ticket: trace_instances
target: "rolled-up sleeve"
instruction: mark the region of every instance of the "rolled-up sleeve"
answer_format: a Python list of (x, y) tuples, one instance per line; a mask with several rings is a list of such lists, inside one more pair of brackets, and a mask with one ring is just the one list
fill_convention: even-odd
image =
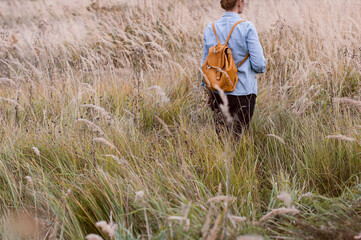
[(202, 66), (204, 62), (205, 61), (207, 56), (208, 56), (209, 49), (206, 46), (207, 31), (207, 27), (204, 32), (203, 45), (203, 55), (201, 63)]
[(262, 47), (260, 43), (259, 39), (255, 26), (251, 23), (250, 22), (250, 26), (247, 32), (246, 41), (250, 55), (250, 60), (252, 69), (257, 73), (264, 73), (266, 69), (266, 60), (264, 56)]
[[(201, 62), (201, 69), (202, 67), (202, 66), (208, 55), (209, 51), (209, 50), (206, 46), (207, 31), (207, 27), (204, 32), (203, 45), (203, 56)], [(201, 85), (203, 86), (207, 86), (204, 83), (203, 79), (203, 75), (201, 73)]]

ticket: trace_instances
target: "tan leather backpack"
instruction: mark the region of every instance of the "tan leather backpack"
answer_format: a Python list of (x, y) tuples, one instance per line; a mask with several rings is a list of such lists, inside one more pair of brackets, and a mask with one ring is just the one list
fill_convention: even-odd
[[(214, 23), (212, 25), (213, 30), (216, 36), (218, 44), (214, 46), (209, 49), (209, 53), (207, 57), (202, 66), (202, 70), (205, 77), (203, 78), (205, 83), (209, 89), (214, 90), (219, 90), (218, 88), (222, 89), (225, 92), (233, 92), (236, 87), (238, 81), (237, 68), (233, 58), (231, 50), (227, 44), (236, 26), (241, 23), (246, 21), (238, 21), (232, 28), (224, 45), (222, 45), (217, 35)], [(238, 68), (246, 61), (249, 56), (249, 52), (242, 61), (238, 64)]]

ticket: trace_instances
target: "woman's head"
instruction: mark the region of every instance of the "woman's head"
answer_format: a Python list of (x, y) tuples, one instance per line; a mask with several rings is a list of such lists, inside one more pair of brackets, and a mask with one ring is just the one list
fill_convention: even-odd
[(246, 0), (221, 0), (220, 2), (221, 6), (224, 10), (229, 11), (238, 12), (236, 13), (241, 14), (243, 11), (246, 4)]

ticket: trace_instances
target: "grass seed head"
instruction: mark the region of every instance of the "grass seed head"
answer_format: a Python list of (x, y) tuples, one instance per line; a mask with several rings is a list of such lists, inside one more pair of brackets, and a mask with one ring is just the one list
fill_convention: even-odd
[(314, 194), (310, 192), (306, 192), (308, 193), (302, 195), (301, 198), (310, 198), (314, 197)]
[(354, 107), (359, 108), (361, 111), (361, 101), (359, 101), (354, 99), (343, 97), (345, 98), (333, 98), (334, 102), (338, 102), (339, 103), (348, 105)]
[(100, 127), (95, 124), (92, 122), (88, 120), (80, 118), (75, 121), (86, 124), (92, 132), (100, 134), (102, 136), (106, 135), (105, 134)]
[(222, 219), (222, 214), (219, 214), (216, 220), (215, 221), (213, 226), (209, 233), (209, 238), (208, 236), (207, 240), (216, 240), (218, 238), (218, 234), (220, 230), (221, 226), (221, 224), (223, 217)]
[(40, 152), (38, 148), (37, 147), (33, 147), (31, 148), (36, 155), (40, 157)]
[(230, 215), (229, 217), (231, 221), (241, 224), (247, 221), (247, 218), (246, 217), (242, 217)]
[(261, 236), (253, 235), (245, 235), (237, 237), (237, 240), (263, 240), (265, 239)]
[(71, 195), (72, 191), (71, 189), (68, 189), (66, 193), (65, 194), (66, 199), (67, 198)]
[(92, 141), (95, 143), (101, 144), (108, 147), (112, 149), (116, 149), (116, 147), (107, 140), (104, 138), (94, 138)]
[(109, 124), (113, 124), (114, 122), (112, 114), (107, 111), (103, 108), (99, 106), (92, 104), (85, 104), (83, 105), (82, 106), (82, 107), (92, 109), (96, 111), (102, 116), (104, 117)]
[(278, 199), (284, 202), (287, 207), (290, 208), (291, 208), (292, 204), (292, 198), (290, 194), (286, 192), (282, 192), (281, 194), (277, 196)]
[(85, 239), (88, 240), (105, 240), (103, 238), (98, 235), (94, 234), (90, 234), (86, 236)]
[(29, 184), (33, 184), (33, 180), (30, 176), (26, 176), (25, 178)]
[(338, 134), (340, 135), (332, 135), (326, 136), (326, 139), (337, 139), (343, 141), (347, 141), (352, 142), (356, 141), (356, 139), (342, 135), (343, 134)]
[(135, 199), (136, 203), (138, 201), (143, 201), (145, 196), (145, 195), (144, 191), (139, 191), (137, 192), (136, 193)]
[(162, 125), (165, 131), (168, 135), (172, 135), (169, 129), (167, 124), (159, 117), (156, 115), (154, 116), (158, 122)]
[(295, 208), (277, 208), (279, 209), (274, 209), (269, 213), (264, 216), (260, 219), (260, 222), (264, 222), (276, 216), (290, 214), (295, 215), (300, 213), (300, 211)]
[(15, 86), (16, 85), (14, 81), (10, 79), (6, 78), (0, 78), (0, 84), (6, 84)]
[(100, 228), (101, 228), (101, 230), (107, 234), (110, 238), (113, 238), (115, 235), (117, 231), (118, 227), (118, 225), (114, 223), (109, 223), (109, 224), (105, 221), (100, 221), (96, 223), (96, 226)]
[(24, 108), (16, 101), (12, 99), (1, 97), (0, 96), (0, 101), (4, 101), (7, 102), (12, 105), (19, 108), (19, 109), (24, 110)]
[(266, 136), (275, 138), (276, 139), (283, 144), (285, 144), (285, 140), (282, 138), (274, 134), (267, 134)]
[(148, 88), (145, 90), (150, 90), (154, 89), (157, 95), (160, 96), (160, 102), (163, 103), (169, 103), (170, 101), (168, 97), (166, 95), (165, 91), (159, 86), (153, 86)]
[(216, 89), (217, 89), (219, 94), (221, 98), (223, 103), (219, 105), (221, 111), (226, 119), (226, 123), (230, 125), (233, 121), (233, 117), (231, 115), (229, 111), (229, 104), (227, 95), (224, 92), (219, 86), (215, 85)]
[(219, 196), (212, 198), (207, 201), (209, 203), (225, 202), (231, 202), (236, 200), (236, 198), (235, 197), (227, 196)]

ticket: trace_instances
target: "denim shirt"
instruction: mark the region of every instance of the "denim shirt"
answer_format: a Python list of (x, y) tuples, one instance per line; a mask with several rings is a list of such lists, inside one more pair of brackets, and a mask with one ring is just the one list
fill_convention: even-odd
[[(266, 60), (263, 54), (263, 50), (259, 40), (255, 26), (247, 21), (237, 25), (233, 32), (229, 41), (228, 45), (232, 52), (233, 57), (237, 66), (242, 61), (248, 52), (250, 53), (250, 57), (244, 62), (242, 66), (238, 67), (238, 75), (239, 79), (234, 91), (226, 94), (239, 96), (242, 95), (257, 94), (257, 86), (256, 73), (264, 73), (266, 68)], [(215, 21), (215, 26), (217, 34), (222, 44), (224, 44), (233, 25), (237, 22), (242, 20), (240, 16), (233, 12), (226, 12), (221, 19)], [(217, 44), (217, 40), (212, 27), (212, 23), (207, 25), (204, 34), (204, 51), (201, 66), (209, 53), (209, 48)], [(201, 86), (205, 86), (202, 78)]]

